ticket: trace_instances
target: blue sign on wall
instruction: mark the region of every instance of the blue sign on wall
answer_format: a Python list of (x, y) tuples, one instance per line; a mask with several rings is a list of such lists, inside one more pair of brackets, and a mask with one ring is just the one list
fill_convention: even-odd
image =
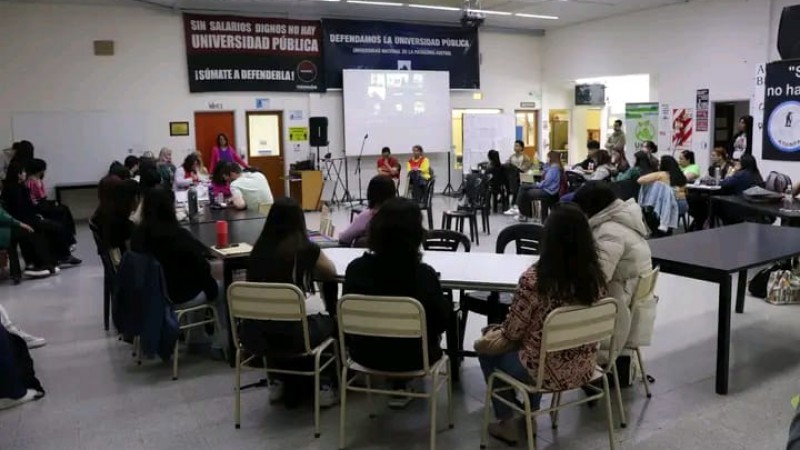
[(417, 70), (448, 71), (450, 75), (450, 89), (476, 89), (480, 88), (478, 34), (477, 29), (387, 22), (323, 19), (324, 36), (323, 53), (326, 88), (342, 88), (342, 69)]

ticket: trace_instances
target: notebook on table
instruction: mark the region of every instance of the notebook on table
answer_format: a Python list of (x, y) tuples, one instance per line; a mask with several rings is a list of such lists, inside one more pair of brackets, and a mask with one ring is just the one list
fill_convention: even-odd
[(216, 245), (211, 247), (212, 252), (219, 256), (223, 258), (241, 256), (249, 255), (252, 252), (253, 246), (247, 243), (235, 243), (228, 246), (229, 247), (219, 248)]

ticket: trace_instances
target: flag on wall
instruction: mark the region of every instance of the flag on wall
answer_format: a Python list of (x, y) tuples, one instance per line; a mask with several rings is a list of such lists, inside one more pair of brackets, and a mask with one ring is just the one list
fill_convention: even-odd
[(682, 108), (678, 109), (673, 109), (672, 120), (672, 128), (673, 132), (672, 137), (672, 143), (673, 151), (678, 150), (691, 150), (692, 137), (693, 131), (693, 110), (690, 108)]

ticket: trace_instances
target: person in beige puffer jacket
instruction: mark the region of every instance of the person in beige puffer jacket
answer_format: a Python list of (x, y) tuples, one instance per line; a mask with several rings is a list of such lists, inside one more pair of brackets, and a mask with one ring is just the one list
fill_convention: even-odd
[(624, 202), (618, 199), (608, 182), (590, 182), (583, 186), (576, 194), (573, 200), (587, 215), (596, 242), (599, 261), (608, 282), (608, 295), (627, 306), (630, 312), (629, 323), (617, 327), (617, 342), (630, 348), (650, 345), (656, 313), (656, 301), (655, 297), (641, 301), (634, 307), (631, 302), (639, 277), (652, 270), (651, 252), (646, 238), (648, 233), (639, 205), (632, 199)]

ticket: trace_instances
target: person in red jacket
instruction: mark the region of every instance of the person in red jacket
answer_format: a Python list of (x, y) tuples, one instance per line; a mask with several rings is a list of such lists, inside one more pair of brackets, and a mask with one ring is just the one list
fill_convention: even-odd
[(400, 169), (400, 165), (397, 159), (391, 155), (391, 151), (389, 147), (383, 147), (380, 158), (377, 161), (377, 166), (378, 174), (381, 175), (390, 177), (395, 180), (399, 179)]
[(209, 168), (209, 173), (214, 173), (217, 164), (221, 161), (236, 163), (245, 168), (249, 167), (246, 161), (243, 160), (238, 154), (233, 146), (229, 144), (228, 138), (224, 133), (220, 133), (217, 138), (217, 145), (212, 149), (211, 162)]

